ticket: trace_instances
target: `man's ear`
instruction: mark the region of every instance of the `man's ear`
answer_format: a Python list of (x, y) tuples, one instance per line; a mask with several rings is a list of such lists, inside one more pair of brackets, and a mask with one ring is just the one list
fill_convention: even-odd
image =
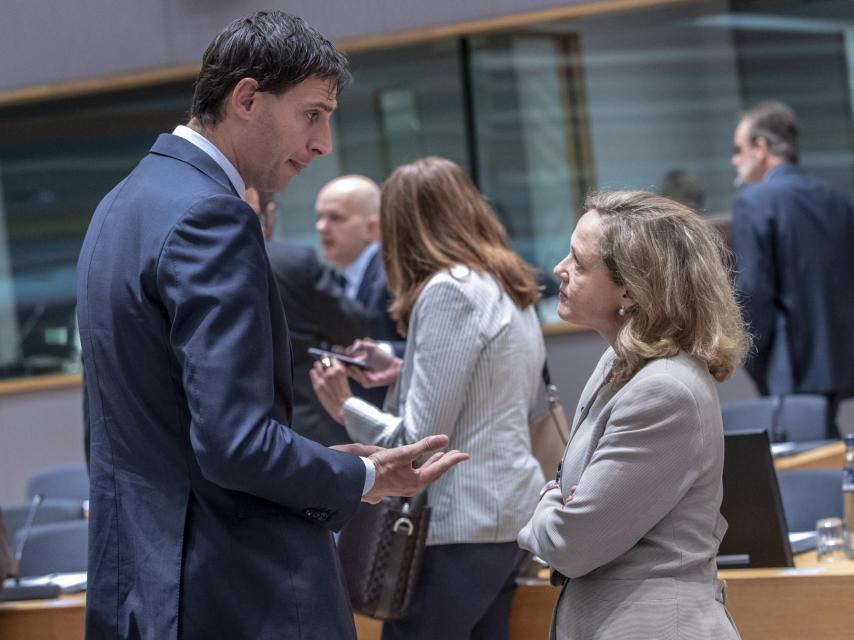
[(762, 136), (758, 136), (753, 144), (754, 147), (757, 151), (760, 158), (763, 159), (767, 158), (770, 154), (770, 149), (768, 139)]
[(373, 237), (379, 237), (379, 215), (371, 215), (367, 218), (369, 234)]
[(258, 101), (258, 82), (252, 78), (242, 78), (233, 88), (228, 100), (228, 108), (239, 120), (246, 121), (251, 117), (253, 112), (257, 107)]

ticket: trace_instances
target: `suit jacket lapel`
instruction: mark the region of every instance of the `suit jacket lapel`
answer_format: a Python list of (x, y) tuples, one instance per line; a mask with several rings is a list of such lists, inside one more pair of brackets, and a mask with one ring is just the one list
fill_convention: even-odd
[(171, 134), (161, 134), (151, 148), (150, 153), (174, 158), (189, 164), (205, 174), (235, 196), (239, 196), (227, 175), (217, 162), (206, 153), (185, 139)]
[(570, 439), (574, 435), (580, 425), (586, 418), (592, 405), (597, 398), (602, 388), (606, 383), (606, 378), (615, 357), (612, 351), (609, 349), (600, 360), (596, 368), (584, 388), (580, 397), (578, 405), (572, 421)]
[(379, 251), (374, 254), (365, 270), (356, 296), (358, 301), (367, 307), (370, 303), (374, 288), (374, 284), (377, 280), (379, 270), (381, 266), (381, 258)]

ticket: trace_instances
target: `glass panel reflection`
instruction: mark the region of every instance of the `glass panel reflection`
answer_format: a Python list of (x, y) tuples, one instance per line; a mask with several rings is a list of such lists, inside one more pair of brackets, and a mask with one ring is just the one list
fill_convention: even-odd
[[(592, 189), (660, 189), (700, 204), (706, 214), (727, 216), (733, 199), (732, 134), (739, 110), (762, 99), (778, 99), (793, 105), (801, 120), (802, 165), (854, 195), (854, 82), (854, 4), (848, 0), (702, 0), (694, 2), (616, 12), (350, 55), (355, 82), (342, 96), (338, 113), (333, 117), (335, 152), (314, 162), (279, 199), (278, 236), (316, 246), (314, 199), (323, 183), (345, 173), (362, 173), (380, 182), (397, 166), (429, 154), (446, 156), (468, 168), (508, 229), (514, 248), (539, 270), (548, 297), (556, 293), (551, 267), (564, 256), (585, 193)], [(192, 92), (191, 81), (135, 90), (0, 109), (0, 377), (77, 370), (74, 318), (75, 264), (85, 230), (98, 200), (138, 162), (157, 136), (185, 119)], [(554, 300), (541, 303), (542, 320), (554, 320)]]

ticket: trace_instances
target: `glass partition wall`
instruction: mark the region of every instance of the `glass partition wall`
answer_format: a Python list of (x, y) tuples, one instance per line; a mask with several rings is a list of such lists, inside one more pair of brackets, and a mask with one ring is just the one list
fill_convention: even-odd
[[(781, 99), (796, 108), (802, 123), (802, 163), (854, 195), (854, 134), (852, 106), (854, 58), (854, 3), (841, 0), (705, 0), (518, 27), (402, 47), (351, 53), (354, 84), (342, 95), (333, 123), (335, 152), (314, 162), (278, 199), (277, 236), (315, 245), (313, 202), (324, 182), (345, 173), (361, 173), (381, 182), (396, 166), (426, 155), (447, 156), (467, 168), (504, 223), (515, 249), (540, 271), (546, 298), (539, 308), (544, 322), (554, 321), (554, 264), (564, 255), (585, 194), (592, 189), (658, 189), (678, 171), (704, 214), (726, 214), (733, 198), (732, 133), (740, 109), (761, 99)], [(193, 85), (188, 82), (62, 101), (0, 109), (0, 378), (79, 369), (74, 320), (75, 263), (88, 221), (99, 199), (139, 161), (158, 134), (185, 120)]]
[(0, 110), (0, 378), (80, 370), (75, 314), (76, 262), (89, 221), (100, 199), (129, 172), (162, 131), (169, 131), (186, 116), (193, 83), (188, 81), (181, 84)]

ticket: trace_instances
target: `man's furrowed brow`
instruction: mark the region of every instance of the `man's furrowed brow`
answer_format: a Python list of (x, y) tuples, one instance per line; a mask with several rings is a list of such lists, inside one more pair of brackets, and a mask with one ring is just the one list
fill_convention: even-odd
[(319, 109), (324, 111), (328, 113), (332, 113), (336, 109), (337, 105), (336, 103), (331, 103), (319, 101), (317, 102), (312, 102), (305, 105), (305, 109)]

